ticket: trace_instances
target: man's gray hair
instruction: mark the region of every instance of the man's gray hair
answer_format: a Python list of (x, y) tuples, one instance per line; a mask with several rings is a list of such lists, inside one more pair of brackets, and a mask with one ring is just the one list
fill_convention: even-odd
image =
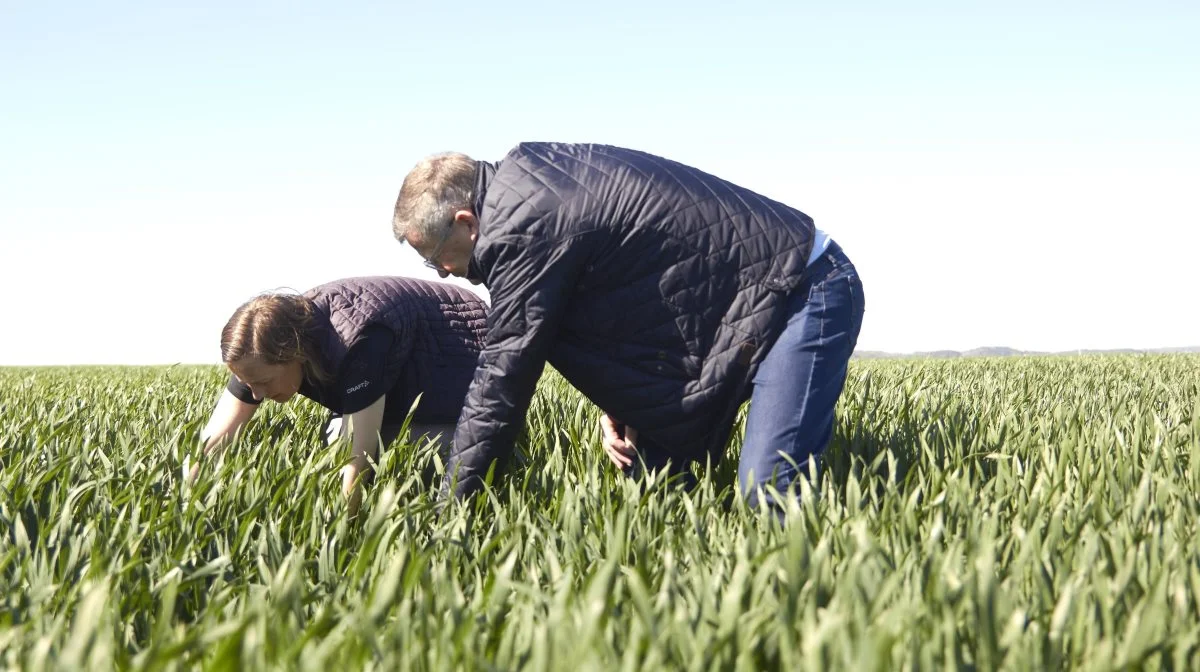
[(462, 209), (472, 209), (472, 193), (475, 185), (476, 161), (461, 153), (448, 152), (429, 156), (421, 160), (405, 177), (395, 206), (393, 225), (393, 232), (398, 241), (405, 242), (408, 236), (413, 235), (423, 241), (437, 240), (442, 236), (452, 220), (455, 212)]

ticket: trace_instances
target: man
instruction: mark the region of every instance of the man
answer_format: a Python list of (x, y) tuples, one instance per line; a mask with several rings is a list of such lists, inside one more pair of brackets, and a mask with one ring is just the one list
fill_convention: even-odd
[(397, 239), (412, 246), (442, 277), (452, 275), (487, 285), (492, 299), (487, 337), (454, 438), (445, 486), (461, 497), (477, 491), (493, 460), (509, 454), (546, 361), (603, 410), (604, 449), (619, 466), (631, 467), (635, 456), (649, 468), (680, 468), (710, 456), (715, 463), (728, 440), (738, 407), (752, 398), (739, 468), (739, 483), (753, 502), (766, 485), (783, 492), (828, 442), (834, 425), (834, 409), (861, 326), (864, 294), (856, 271), (839, 247), (802, 212), (691, 167), (642, 152), (603, 145), (523, 143), (494, 165), (456, 153), (426, 157), (404, 179), (392, 224)]

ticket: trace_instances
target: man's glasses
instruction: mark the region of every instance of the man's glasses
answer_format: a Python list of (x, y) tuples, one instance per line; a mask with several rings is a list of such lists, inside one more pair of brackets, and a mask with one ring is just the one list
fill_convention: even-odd
[(425, 266), (436, 271), (441, 271), (443, 270), (439, 263), (437, 263), (437, 259), (448, 240), (453, 232), (454, 220), (451, 220), (447, 228), (446, 232), (442, 237), (431, 253), (424, 261)]

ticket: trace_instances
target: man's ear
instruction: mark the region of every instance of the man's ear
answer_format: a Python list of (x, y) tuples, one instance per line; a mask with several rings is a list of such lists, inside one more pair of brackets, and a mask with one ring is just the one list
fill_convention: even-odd
[(470, 239), (473, 241), (478, 237), (479, 223), (475, 214), (469, 210), (465, 209), (456, 211), (454, 218), (456, 223), (465, 223), (468, 227)]

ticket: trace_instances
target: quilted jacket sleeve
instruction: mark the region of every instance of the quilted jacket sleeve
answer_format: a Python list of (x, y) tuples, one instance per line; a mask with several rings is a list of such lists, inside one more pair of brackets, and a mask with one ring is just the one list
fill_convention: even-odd
[(457, 428), (442, 489), (443, 496), (452, 489), (455, 497), (466, 497), (479, 489), (493, 461), (508, 455), (523, 424), (528, 407), (545, 364), (549, 347), (555, 338), (564, 309), (574, 290), (586, 253), (583, 235), (556, 241), (513, 235), (490, 243), (495, 259), (489, 278), (492, 305), (488, 320), (488, 332)]

